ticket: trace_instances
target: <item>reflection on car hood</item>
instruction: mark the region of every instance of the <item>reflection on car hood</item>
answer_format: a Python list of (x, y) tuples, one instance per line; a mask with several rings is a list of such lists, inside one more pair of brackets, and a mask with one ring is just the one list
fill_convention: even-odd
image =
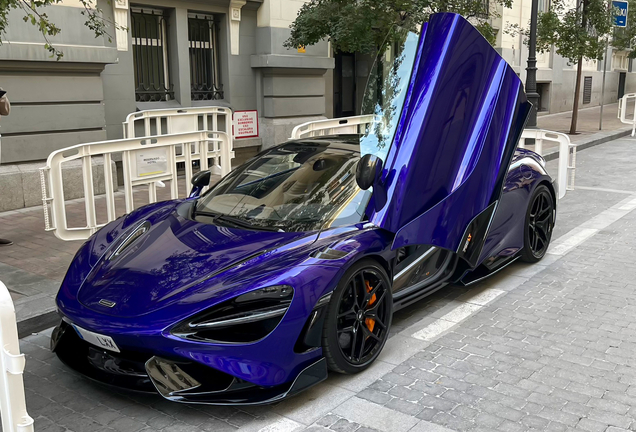
[[(186, 296), (190, 290), (209, 277), (262, 251), (276, 247), (307, 235), (307, 233), (290, 233), (241, 230), (201, 223), (185, 219), (173, 212), (164, 219), (157, 222), (116, 257), (111, 260), (112, 250), (103, 256), (85, 279), (78, 293), (79, 302), (92, 309), (118, 316), (138, 316), (149, 312)], [(112, 308), (103, 305), (113, 303)], [(116, 248), (122, 241), (114, 243)]]

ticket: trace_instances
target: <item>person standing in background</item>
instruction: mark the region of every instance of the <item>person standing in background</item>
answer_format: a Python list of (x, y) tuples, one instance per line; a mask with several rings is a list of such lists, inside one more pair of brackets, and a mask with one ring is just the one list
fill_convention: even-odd
[[(10, 104), (9, 100), (6, 95), (6, 92), (0, 88), (0, 116), (5, 116), (9, 115), (10, 111)], [(8, 246), (14, 244), (11, 240), (0, 238), (0, 246)], [(0, 164), (1, 162), (1, 143), (0, 145)]]

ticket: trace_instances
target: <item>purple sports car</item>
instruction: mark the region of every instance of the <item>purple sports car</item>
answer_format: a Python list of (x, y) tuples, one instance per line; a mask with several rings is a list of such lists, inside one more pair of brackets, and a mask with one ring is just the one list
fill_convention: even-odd
[(155, 392), (173, 401), (218, 404), (255, 404), (272, 402), (295, 394), (325, 379), (329, 370), (350, 374), (364, 370), (376, 360), (389, 336), (393, 312), (453, 283), (468, 284), (480, 280), (517, 259), (535, 263), (546, 254), (555, 220), (556, 190), (540, 155), (516, 148), (530, 109), (517, 75), (487, 42), (462, 16), (438, 13), (417, 32), (404, 32), (373, 67), (364, 100), (364, 112), (373, 118), (361, 135), (336, 135), (293, 140), (265, 150), (201, 194), (210, 181), (209, 171), (196, 174), (190, 198), (148, 205), (114, 221), (92, 236), (78, 251), (61, 286), (56, 302), (63, 319), (52, 335), (52, 347), (63, 363), (97, 381), (133, 390)]

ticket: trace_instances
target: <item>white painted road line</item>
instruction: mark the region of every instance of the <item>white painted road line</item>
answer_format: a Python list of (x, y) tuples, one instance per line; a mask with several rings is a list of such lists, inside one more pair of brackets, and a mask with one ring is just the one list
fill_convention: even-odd
[(413, 338), (426, 341), (431, 341), (435, 339), (444, 332), (455, 326), (458, 323), (449, 321), (441, 318), (431, 324), (416, 332), (411, 335)]
[(636, 207), (636, 199), (631, 200), (631, 201), (620, 207), (619, 206), (619, 210), (625, 211), (629, 211), (627, 212), (634, 210)]
[(506, 291), (492, 288), (485, 288), (480, 291), (473, 294), (472, 291), (458, 298), (458, 300), (477, 305), (483, 306), (489, 303)]
[(266, 414), (244, 425), (239, 429), (243, 432), (299, 432), (307, 428), (307, 426), (294, 421), (283, 416), (281, 416), (271, 412), (267, 412)]
[(410, 336), (416, 339), (427, 341), (431, 341), (437, 338), (443, 333), (462, 321), (471, 316), (505, 292), (501, 290), (488, 288), (482, 290), (476, 294), (468, 293), (458, 299), (463, 302), (461, 304), (429, 325), (415, 332)]
[(305, 426), (293, 421), (283, 417), (275, 422), (268, 425), (260, 429), (258, 432), (294, 432), (299, 431), (305, 428)]
[(599, 229), (594, 229), (590, 228), (586, 229), (577, 227), (566, 234), (551, 246), (547, 254), (558, 255), (564, 255), (568, 252), (582, 243), (587, 239), (597, 233)]
[(606, 228), (632, 211), (636, 208), (636, 198), (631, 196), (610, 207), (589, 220), (580, 225), (553, 242), (548, 251), (548, 254), (561, 256), (567, 253), (601, 230)]
[(407, 432), (419, 422), (417, 418), (385, 407), (357, 397), (353, 397), (342, 404), (333, 411), (336, 414), (344, 417), (349, 420), (381, 431), (402, 432)]
[(323, 382), (303, 392), (302, 397), (290, 398), (284, 400), (272, 407), (272, 411), (293, 421), (308, 426), (318, 420), (326, 414), (356, 394), (355, 392), (331, 385), (329, 382)]

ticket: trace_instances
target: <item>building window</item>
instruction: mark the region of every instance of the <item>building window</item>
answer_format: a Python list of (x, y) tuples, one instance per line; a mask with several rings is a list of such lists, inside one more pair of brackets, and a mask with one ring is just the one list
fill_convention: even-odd
[(612, 55), (612, 64), (611, 68), (615, 70), (628, 70), (629, 62), (628, 53), (624, 52), (614, 52)]
[(166, 101), (174, 99), (174, 90), (169, 78), (168, 63), (168, 52), (166, 20), (162, 10), (131, 8), (132, 43), (136, 100), (138, 102)]
[(544, 13), (549, 11), (550, 9), (550, 0), (538, 0), (538, 12), (540, 13)]
[(213, 16), (191, 13), (188, 20), (190, 73), (191, 83), (191, 99), (194, 101), (214, 100), (223, 99), (223, 92), (219, 74), (219, 59), (217, 39), (217, 27)]
[(480, 5), (479, 11), (477, 12), (477, 16), (481, 18), (487, 18), (489, 17), (490, 5), (490, 0), (481, 0)]

